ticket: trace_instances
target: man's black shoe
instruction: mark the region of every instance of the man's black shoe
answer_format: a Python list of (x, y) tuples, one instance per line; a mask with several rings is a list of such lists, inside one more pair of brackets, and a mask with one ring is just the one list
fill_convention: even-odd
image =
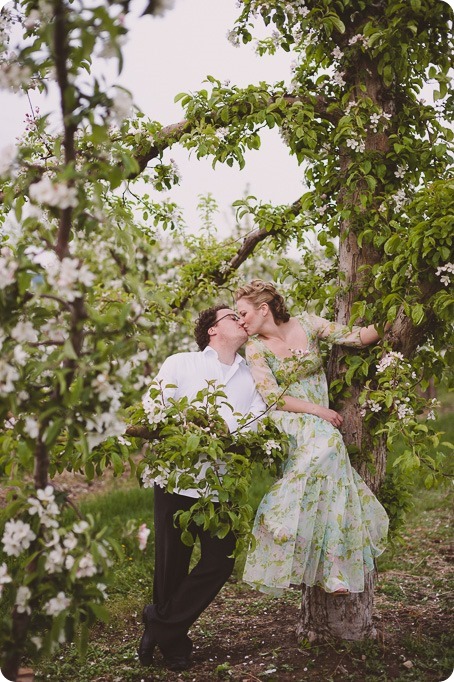
[(144, 632), (141, 639), (138, 650), (138, 655), (140, 663), (145, 666), (149, 666), (153, 664), (153, 658), (154, 650), (157, 644), (152, 631), (152, 627), (147, 617), (148, 606), (145, 606), (142, 613), (142, 621), (145, 626)]
[(166, 655), (164, 658), (164, 663), (167, 669), (171, 670), (176, 672), (185, 670), (190, 667), (191, 659), (190, 654), (186, 655), (181, 654), (168, 657)]

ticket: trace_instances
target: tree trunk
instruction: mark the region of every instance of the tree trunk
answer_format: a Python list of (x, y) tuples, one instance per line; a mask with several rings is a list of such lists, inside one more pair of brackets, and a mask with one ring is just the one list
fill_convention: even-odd
[(373, 608), (373, 590), (375, 578), (375, 572), (370, 572), (365, 575), (365, 592), (346, 595), (332, 595), (317, 587), (302, 586), (302, 604), (301, 617), (298, 623), (297, 630), (298, 638), (313, 642), (333, 638), (357, 641), (369, 638), (375, 638), (377, 634), (372, 620)]
[[(365, 576), (365, 588), (363, 593), (344, 595), (327, 594), (319, 588), (303, 586), (301, 612), (296, 634), (310, 641), (328, 638), (358, 640), (376, 637), (372, 619), (375, 575), (368, 572)], [(351, 188), (346, 181), (352, 161), (351, 151), (346, 147), (340, 150), (340, 180), (338, 198), (339, 209), (349, 209), (349, 217), (340, 220), (339, 238), (339, 283), (341, 287), (335, 303), (335, 321), (348, 325), (353, 304), (365, 289), (365, 278), (373, 265), (380, 261), (380, 253), (369, 243), (358, 244), (355, 222), (355, 209), (362, 206), (361, 193), (368, 190), (363, 180), (359, 180)], [(359, 411), (358, 398), (363, 386), (353, 384), (349, 389), (349, 396), (339, 410), (344, 418), (342, 433), (346, 447), (353, 446), (362, 455), (358, 471), (373, 492), (377, 491), (384, 478), (386, 466), (386, 449), (384, 441), (373, 445)], [(364, 54), (345, 76), (347, 83), (351, 85), (353, 102), (368, 96), (383, 112), (394, 113), (395, 104), (388, 89), (384, 87), (375, 64)], [(328, 369), (328, 382), (343, 376), (345, 369), (343, 358), (354, 351), (334, 345), (331, 354)], [(387, 132), (376, 133), (368, 131), (365, 140), (366, 151), (385, 156), (389, 149), (389, 141)], [(377, 198), (371, 198), (367, 210), (378, 203), (382, 186), (378, 181), (375, 190)], [(358, 27), (351, 27), (352, 31), (360, 32)], [(367, 213), (364, 206), (362, 212)]]

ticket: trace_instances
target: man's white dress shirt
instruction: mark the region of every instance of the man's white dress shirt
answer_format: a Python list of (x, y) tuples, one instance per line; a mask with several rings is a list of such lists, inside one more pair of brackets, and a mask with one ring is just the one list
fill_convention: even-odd
[[(208, 382), (214, 380), (227, 397), (218, 404), (218, 412), (227, 424), (230, 431), (235, 431), (238, 427), (237, 416), (251, 415), (251, 419), (262, 415), (266, 409), (266, 405), (257, 390), (251, 373), (244, 359), (237, 353), (232, 365), (228, 366), (220, 362), (216, 351), (208, 345), (203, 351), (178, 353), (168, 357), (164, 362), (159, 372), (155, 378), (153, 383), (159, 383), (164, 390), (164, 394), (166, 401), (171, 398), (177, 400), (186, 396), (190, 401), (195, 399), (197, 393), (201, 390), (207, 388)], [(199, 492), (194, 489), (181, 489), (174, 491), (180, 494), (192, 497), (199, 497)], [(247, 428), (256, 430), (258, 422), (254, 421)], [(174, 388), (164, 388), (169, 384), (173, 384)], [(203, 468), (199, 478), (203, 479)]]

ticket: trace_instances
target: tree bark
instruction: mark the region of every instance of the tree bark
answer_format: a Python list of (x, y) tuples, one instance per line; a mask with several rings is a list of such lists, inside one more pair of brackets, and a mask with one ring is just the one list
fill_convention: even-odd
[(358, 641), (369, 638), (374, 639), (377, 635), (372, 619), (373, 611), (373, 590), (375, 579), (375, 572), (368, 572), (365, 577), (365, 592), (345, 595), (341, 594), (333, 595), (327, 593), (319, 587), (302, 586), (302, 604), (301, 617), (298, 623), (297, 630), (298, 638), (313, 642), (332, 638)]
[[(344, 595), (327, 594), (319, 588), (303, 586), (301, 613), (297, 631), (298, 635), (312, 641), (328, 638), (358, 640), (376, 637), (376, 632), (372, 622), (374, 590), (374, 575), (368, 572), (365, 576), (365, 588), (363, 593)], [(357, 300), (370, 267), (380, 261), (380, 254), (373, 246), (364, 243), (362, 247), (358, 244), (355, 221), (351, 217), (340, 220), (339, 261), (339, 277), (340, 291), (335, 304), (335, 320), (342, 324), (349, 324), (353, 303)], [(384, 440), (374, 445), (359, 412), (358, 398), (363, 386), (354, 383), (349, 389), (349, 395), (339, 410), (344, 418), (342, 433), (346, 446), (353, 446), (364, 455), (359, 468), (359, 473), (374, 492), (378, 490), (384, 478), (386, 467), (386, 449)], [(386, 113), (396, 109), (388, 90), (384, 88), (375, 64), (364, 54), (346, 75), (346, 81), (352, 88), (352, 97), (357, 101), (367, 96)], [(366, 184), (359, 179), (353, 190), (348, 188), (347, 179), (351, 162), (351, 150), (346, 147), (340, 149), (340, 189), (338, 197), (339, 208), (350, 208), (350, 215), (355, 216), (355, 208), (361, 206), (361, 193), (368, 190)], [(343, 376), (346, 368), (343, 358), (350, 353), (358, 352), (333, 345), (328, 366), (328, 382)], [(388, 134), (368, 132), (365, 141), (366, 150), (385, 156), (389, 148)], [(377, 197), (382, 189), (378, 182), (375, 191)], [(376, 204), (378, 199), (371, 198), (369, 206)], [(358, 27), (352, 27), (352, 31), (360, 32)]]

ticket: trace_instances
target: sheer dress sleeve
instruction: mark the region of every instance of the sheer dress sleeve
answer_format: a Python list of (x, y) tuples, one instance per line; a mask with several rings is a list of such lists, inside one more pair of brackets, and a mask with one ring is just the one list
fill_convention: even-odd
[(356, 347), (365, 347), (360, 337), (361, 326), (354, 326), (350, 327), (339, 323), (329, 321), (314, 314), (309, 314), (308, 317), (309, 322), (319, 338), (325, 339), (334, 344)]
[(276, 402), (282, 391), (281, 391), (271, 368), (268, 363), (263, 349), (260, 344), (251, 339), (246, 346), (246, 360), (250, 368), (251, 372), (256, 384), (257, 389), (268, 407)]

